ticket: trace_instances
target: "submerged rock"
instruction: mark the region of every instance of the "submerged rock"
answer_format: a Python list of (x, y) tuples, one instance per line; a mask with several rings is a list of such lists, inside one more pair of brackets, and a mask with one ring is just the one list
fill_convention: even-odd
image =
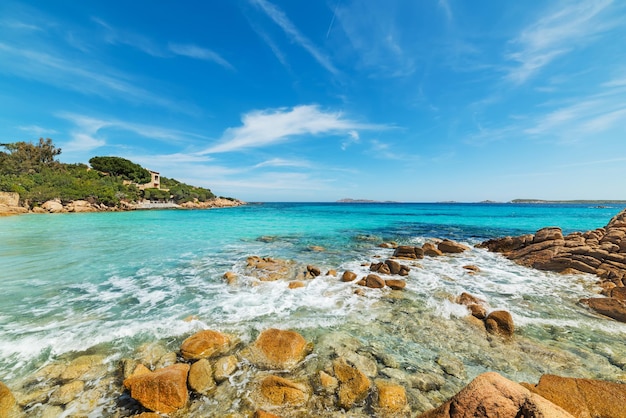
[(405, 388), (399, 385), (377, 379), (376, 384), (378, 392), (378, 400), (377, 404), (379, 408), (383, 410), (383, 414), (396, 413), (406, 409), (407, 405), (407, 398)]
[(189, 364), (180, 364), (180, 363), (165, 368), (146, 373), (134, 374), (124, 381), (124, 386), (130, 390), (131, 397), (136, 400), (149, 410), (162, 413), (171, 413), (185, 406), (188, 400), (187, 379), (190, 368)]
[(288, 279), (295, 278), (296, 274), (295, 269), (295, 262), (288, 260), (277, 259), (266, 257), (251, 256), (247, 258), (247, 267), (246, 271), (252, 276), (262, 281), (274, 281), (280, 279)]
[(351, 408), (356, 404), (365, 399), (371, 386), (371, 381), (360, 371), (355, 367), (350, 366), (344, 359), (340, 358), (333, 362), (333, 367), (335, 375), (340, 383), (339, 391), (338, 395), (339, 399), (339, 406), (347, 410)]
[(488, 332), (493, 334), (497, 334), (506, 337), (511, 337), (514, 332), (514, 325), (512, 317), (510, 313), (506, 311), (502, 310), (498, 310), (490, 313), (485, 320), (485, 325)]
[(261, 382), (260, 387), (260, 394), (273, 405), (302, 405), (308, 400), (310, 391), (307, 385), (300, 383), (274, 375), (266, 376)]
[(235, 356), (231, 355), (218, 359), (215, 364), (214, 378), (216, 382), (220, 383), (223, 381), (228, 379), (237, 369), (238, 365), (238, 361)]
[(188, 360), (206, 358), (210, 358), (224, 354), (230, 348), (231, 340), (228, 336), (219, 332), (211, 330), (202, 330), (184, 340), (181, 346), (180, 350), (183, 357)]
[(252, 363), (261, 368), (268, 369), (291, 369), (297, 365), (310, 351), (311, 347), (301, 335), (294, 331), (287, 331), (276, 329), (268, 329), (260, 334), (256, 341), (250, 346), (241, 351), (241, 355)]
[(188, 376), (188, 381), (189, 387), (198, 393), (205, 395), (212, 391), (216, 386), (213, 376), (213, 371), (210, 362), (206, 359), (200, 359), (191, 365)]

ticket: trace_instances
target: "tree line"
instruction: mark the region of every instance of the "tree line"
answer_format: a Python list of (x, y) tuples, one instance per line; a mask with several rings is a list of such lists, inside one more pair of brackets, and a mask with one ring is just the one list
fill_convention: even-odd
[(51, 139), (40, 138), (36, 143), (26, 142), (0, 143), (0, 165), (0, 191), (19, 193), (21, 203), (32, 208), (52, 199), (59, 199), (65, 203), (75, 200), (84, 200), (109, 206), (118, 206), (122, 201), (135, 202), (145, 199), (167, 201), (172, 201), (179, 204), (196, 199), (201, 202), (216, 198), (210, 189), (193, 186), (161, 176), (162, 189), (150, 189), (140, 190), (136, 185), (148, 183), (151, 179), (150, 171), (131, 161), (120, 157), (104, 156), (93, 157), (89, 161), (91, 167), (85, 164), (68, 164), (59, 162), (57, 158), (61, 153), (61, 149), (56, 147)]

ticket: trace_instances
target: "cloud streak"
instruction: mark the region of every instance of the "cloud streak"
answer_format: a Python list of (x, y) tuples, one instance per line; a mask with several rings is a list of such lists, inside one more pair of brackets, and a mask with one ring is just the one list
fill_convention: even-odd
[(219, 142), (203, 151), (204, 154), (209, 154), (238, 151), (244, 149), (264, 147), (287, 141), (291, 138), (309, 135), (354, 135), (349, 132), (360, 130), (376, 130), (389, 129), (389, 126), (362, 123), (347, 119), (339, 112), (324, 112), (316, 105), (300, 105), (290, 109), (284, 108), (255, 111), (242, 115), (242, 126), (227, 129)]
[(299, 45), (304, 49), (323, 67), (333, 75), (339, 75), (339, 70), (333, 64), (328, 56), (324, 54), (305, 36), (298, 29), (291, 21), (282, 10), (273, 4), (265, 0), (249, 0), (258, 7), (284, 31), (291, 41)]
[(194, 45), (188, 44), (183, 44), (169, 43), (168, 47), (171, 52), (177, 55), (195, 59), (213, 62), (218, 64), (230, 70), (235, 70), (235, 68), (227, 61), (218, 54), (211, 50)]
[(506, 73), (506, 79), (516, 84), (523, 84), (556, 59), (572, 51), (575, 47), (586, 44), (596, 35), (608, 29), (609, 25), (598, 17), (612, 4), (612, 0), (604, 0), (594, 1), (589, 0), (578, 2), (573, 2), (543, 17), (533, 24), (525, 28), (511, 43), (514, 50), (505, 57), (515, 65)]

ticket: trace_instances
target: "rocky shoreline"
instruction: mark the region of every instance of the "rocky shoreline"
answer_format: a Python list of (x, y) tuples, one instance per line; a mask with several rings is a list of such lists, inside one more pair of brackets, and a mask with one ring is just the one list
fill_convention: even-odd
[(12, 193), (2, 193), (5, 195), (17, 195), (0, 200), (0, 216), (5, 216), (30, 213), (42, 214), (47, 213), (77, 213), (100, 212), (116, 212), (138, 210), (163, 209), (205, 209), (235, 207), (243, 205), (247, 203), (236, 199), (228, 199), (219, 197), (205, 202), (195, 201), (186, 202), (179, 205), (174, 203), (152, 202), (148, 201), (140, 202), (128, 202), (122, 201), (119, 206), (109, 206), (102, 204), (92, 203), (85, 200), (77, 200), (64, 203), (57, 199), (46, 201), (41, 206), (37, 206), (31, 209), (19, 205), (19, 195)]
[[(536, 384), (518, 383), (492, 372), (479, 375), (462, 389), (452, 391), (443, 376), (460, 381), (466, 376), (463, 364), (444, 350), (436, 358), (436, 370), (406, 370), (391, 354), (373, 346), (365, 347), (347, 333), (335, 332), (316, 338), (307, 338), (296, 330), (264, 329), (249, 342), (240, 336), (205, 328), (187, 336), (182, 341), (146, 343), (126, 356), (95, 349), (58, 359), (8, 387), (0, 382), (0, 418), (91, 416), (154, 418), (162, 416), (179, 417), (310, 417), (358, 416), (439, 418), (479, 416), (520, 417), (626, 417), (626, 383), (598, 380), (544, 374)], [(392, 241), (378, 244), (389, 256), (361, 264), (370, 271), (359, 274), (349, 270), (341, 272), (269, 257), (249, 256), (245, 261), (243, 273), (224, 272), (224, 286), (242, 286), (251, 277), (255, 283), (282, 281), (295, 293), (320, 278), (332, 278), (350, 285), (355, 296), (367, 298), (373, 292), (383, 291), (388, 304), (397, 304), (405, 296), (406, 278), (412, 269), (423, 268), (419, 261), (432, 257), (451, 257), (469, 250), (468, 246), (449, 240), (433, 240), (420, 246), (402, 246)], [(565, 273), (592, 272), (571, 268), (579, 262), (579, 252), (569, 250), (585, 248), (611, 262), (622, 253), (622, 238), (626, 237), (626, 211), (622, 211), (600, 230), (563, 236), (558, 228), (545, 228), (529, 236), (488, 241), (478, 246), (500, 252), (523, 265), (533, 267), (559, 266), (553, 270)], [(488, 347), (513, 347), (517, 337), (512, 317), (507, 311), (490, 309), (489, 302), (463, 292), (450, 301), (467, 307), (466, 331), (483, 337)], [(595, 269), (607, 297), (588, 299), (617, 300), (624, 285), (624, 269)], [(466, 264), (463, 268), (468, 276), (480, 273), (480, 267)], [(626, 361), (615, 359), (624, 371)], [(310, 251), (324, 251), (323, 247), (315, 246)], [(425, 393), (441, 394), (427, 399)], [(198, 320), (191, 315), (185, 321)]]
[(626, 322), (626, 212), (625, 209), (611, 219), (605, 227), (585, 232), (575, 232), (563, 237), (560, 227), (549, 227), (538, 230), (535, 234), (494, 239), (483, 242), (477, 246), (501, 254), (518, 264), (537, 269), (567, 274), (586, 273), (596, 275), (599, 279), (598, 284), (602, 289), (602, 294), (607, 297), (580, 300), (599, 313), (622, 322)]

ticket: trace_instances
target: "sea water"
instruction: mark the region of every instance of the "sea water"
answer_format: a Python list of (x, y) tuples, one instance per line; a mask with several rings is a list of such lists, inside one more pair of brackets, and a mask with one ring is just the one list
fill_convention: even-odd
[[(259, 282), (245, 275), (246, 257), (253, 255), (273, 257), (318, 266), (324, 273), (330, 269), (368, 274), (367, 263), (390, 257), (394, 251), (377, 247), (385, 241), (418, 246), (431, 239), (448, 238), (470, 245), (495, 237), (532, 233), (545, 226), (560, 226), (564, 233), (594, 229), (605, 225), (622, 207), (595, 207), (590, 205), (266, 203), (233, 208), (208, 210), (175, 210), (17, 216), (0, 219), (0, 380), (9, 385), (60, 357), (96, 349), (119, 359), (147, 341), (170, 341), (173, 347), (196, 330), (208, 328), (234, 334), (248, 343), (261, 331), (271, 327), (296, 330), (321, 347), (329, 339), (356, 338), (364, 351), (383, 353), (407, 373), (435, 368), (446, 355), (461, 364), (462, 373), (452, 390), (484, 371), (497, 371), (514, 380), (535, 381), (545, 373), (621, 381), (626, 378), (626, 325), (597, 315), (579, 303), (579, 299), (597, 295), (596, 277), (588, 275), (562, 275), (520, 267), (499, 255), (475, 248), (461, 254), (419, 260), (420, 265), (412, 268), (401, 296), (387, 289), (363, 289), (364, 295), (354, 294), (355, 285), (324, 274), (297, 290), (288, 289), (286, 281)], [(463, 321), (468, 309), (452, 302), (463, 291), (485, 299), (491, 309), (508, 309), (516, 325), (516, 341), (507, 345), (489, 340)], [(222, 277), (227, 270), (241, 275), (237, 283), (229, 286)], [(472, 276), (463, 266), (470, 264), (480, 267), (480, 272)]]

